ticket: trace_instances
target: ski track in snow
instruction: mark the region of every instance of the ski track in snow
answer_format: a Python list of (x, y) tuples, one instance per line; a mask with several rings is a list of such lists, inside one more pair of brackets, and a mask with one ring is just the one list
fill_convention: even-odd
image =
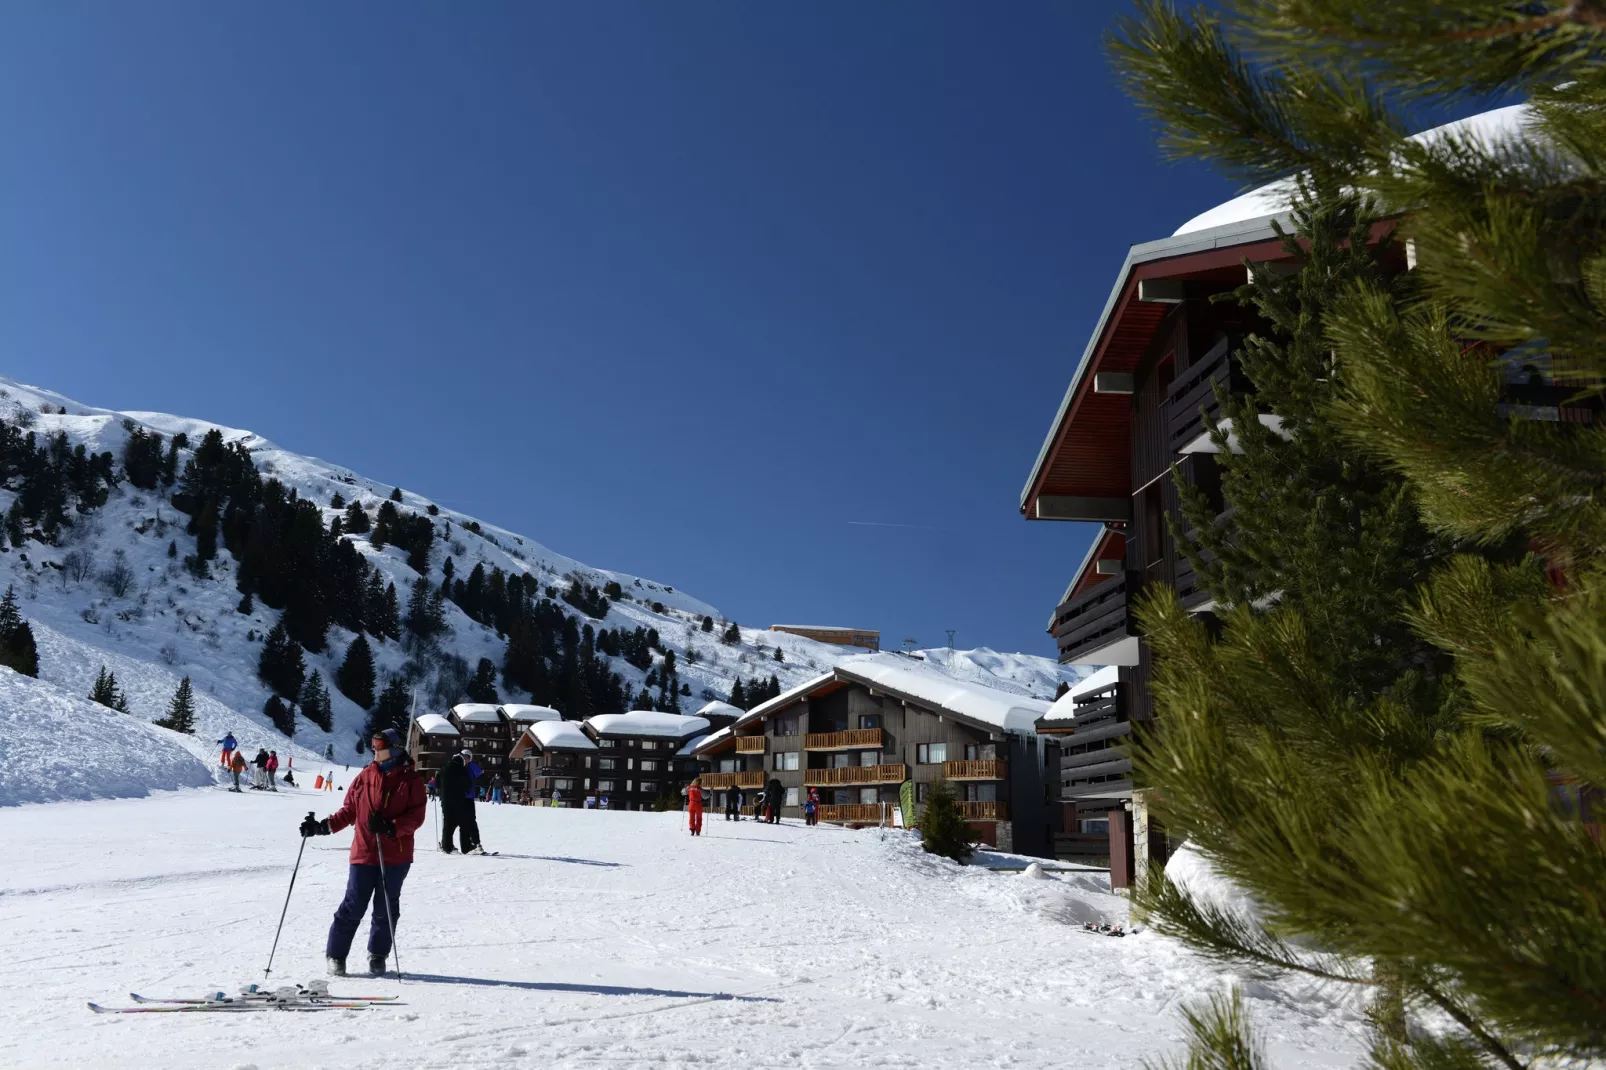
[[(484, 839), (501, 857), (444, 856), (433, 849), (434, 814), (422, 831), (399, 918), (401, 961), (413, 980), (353, 978), (330, 985), (337, 994), (400, 994), (406, 1005), (347, 1012), (95, 1017), (84, 1004), (128, 1005), (127, 993), (186, 997), (260, 981), (297, 850), (296, 824), (309, 808), (327, 814), (339, 796), (308, 791), (235, 795), (204, 787), (141, 798), (0, 808), (0, 988), (0, 1067), (452, 1067), (456, 1070), (509, 1067), (1128, 1067), (1181, 1049), (1180, 1005), (1228, 982), (1220, 970), (1151, 933), (1113, 940), (1079, 933), (1081, 920), (1125, 921), (1126, 907), (1098, 873), (1060, 872), (1038, 880), (927, 857), (906, 834), (708, 820), (704, 838), (686, 836), (682, 815), (480, 806)], [(1249, 1007), (1278, 1069), (1352, 1064), (1365, 1048), (1356, 993), (1291, 981), (1246, 985)], [(345, 883), (348, 833), (307, 843), (272, 977), (281, 984), (322, 976), (323, 938)], [(364, 958), (365, 924), (353, 949), (353, 965)]]

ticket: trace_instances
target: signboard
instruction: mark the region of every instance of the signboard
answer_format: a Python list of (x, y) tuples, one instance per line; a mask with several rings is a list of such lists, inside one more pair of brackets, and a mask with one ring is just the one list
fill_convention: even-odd
[(899, 808), (902, 820), (902, 827), (909, 828), (914, 827), (915, 791), (913, 780), (906, 780), (901, 785), (899, 791)]

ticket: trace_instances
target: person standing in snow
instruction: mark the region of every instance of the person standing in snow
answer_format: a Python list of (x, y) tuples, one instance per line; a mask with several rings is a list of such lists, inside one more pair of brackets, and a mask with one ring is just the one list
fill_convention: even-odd
[(422, 779), (418, 776), (395, 728), (376, 733), (370, 741), (374, 760), (355, 777), (343, 805), (326, 819), (318, 820), (309, 815), (300, 825), (301, 836), (327, 835), (353, 826), (346, 892), (335, 913), (326, 943), (327, 967), (332, 976), (346, 976), (346, 958), (363, 917), (372, 905), (368, 946), (370, 975), (382, 975), (394, 941), (393, 927), (400, 914), (400, 892), (413, 860), (414, 833), (424, 823), (427, 807)]
[(233, 786), (230, 790), (237, 793), (241, 793), (240, 780), (241, 774), (247, 770), (248, 764), (241, 753), (237, 749), (232, 752), (229, 768), (233, 781)]
[(277, 772), (279, 762), (276, 751), (270, 751), (265, 766), (267, 781), (267, 790), (276, 792)]
[(237, 746), (236, 738), (231, 733), (227, 733), (224, 738), (215, 742), (222, 746), (221, 763), (225, 769), (231, 768), (232, 758)]
[(700, 777), (694, 777), (687, 790), (688, 813), (689, 829), (692, 836), (700, 836), (703, 822), (703, 793), (700, 783)]
[(462, 853), (484, 852), (480, 847), (474, 807), (474, 779), (480, 768), (473, 762), (471, 753), (466, 749), (452, 756), (439, 775), (442, 827), (441, 851), (452, 853), (451, 841), (454, 829), (458, 832)]
[(817, 816), (819, 801), (817, 793), (811, 789), (808, 793), (803, 808), (806, 826), (813, 826), (817, 824)]
[(781, 806), (784, 795), (784, 787), (778, 778), (771, 778), (768, 783), (766, 794), (766, 802), (768, 810), (767, 817), (768, 823), (779, 823)]
[(739, 812), (739, 797), (736, 789), (732, 787), (725, 792), (724, 811), (725, 820), (730, 821), (734, 819)]
[(254, 767), (253, 782), (253, 790), (264, 790), (266, 786), (266, 767), (268, 759), (266, 748), (259, 748), (258, 753), (252, 763)]

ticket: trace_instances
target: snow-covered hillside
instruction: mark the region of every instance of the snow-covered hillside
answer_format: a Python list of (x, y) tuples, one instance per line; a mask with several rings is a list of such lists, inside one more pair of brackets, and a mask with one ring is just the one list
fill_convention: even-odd
[[(0, 868), (0, 986), (0, 1066), (38, 1068), (158, 1066), (165, 1070), (213, 1068), (626, 1068), (705, 1067), (1065, 1068), (1127, 1070), (1181, 1055), (1185, 1031), (1182, 1009), (1239, 980), (1268, 1065), (1284, 1070), (1354, 1065), (1366, 1051), (1365, 991), (1355, 986), (1233, 978), (1171, 940), (1147, 933), (1115, 940), (1082, 931), (1083, 921), (1125, 921), (1127, 901), (1108, 893), (1103, 873), (991, 871), (927, 855), (903, 832), (709, 821), (701, 839), (685, 835), (684, 815), (482, 805), (479, 823), (499, 858), (440, 854), (422, 838), (402, 895), (397, 937), (405, 980), (353, 978), (331, 982), (336, 994), (396, 994), (405, 1005), (346, 1012), (94, 1016), (85, 1001), (128, 1006), (128, 992), (185, 998), (260, 982), (286, 896), (302, 813), (335, 805), (317, 794), (183, 791), (148, 799), (52, 805), (45, 836), (36, 811), (0, 811), (0, 855), (27, 863)], [(272, 977), (285, 984), (322, 976), (325, 933), (346, 881), (349, 832), (309, 842), (289, 901)]]
[[(337, 762), (352, 761), (367, 713), (333, 688), (337, 668), (354, 635), (338, 626), (330, 628), (326, 650), (306, 655), (307, 672), (319, 671), (331, 692), (333, 716), (330, 733), (298, 716), (293, 743), (270, 727), (262, 711), (270, 691), (256, 676), (262, 641), (280, 615), (258, 601), (249, 613), (238, 612), (237, 564), (225, 550), (213, 561), (209, 577), (199, 580), (181, 565), (197, 542), (184, 531), (190, 517), (175, 509), (166, 490), (143, 491), (122, 480), (101, 507), (76, 515), (53, 546), (30, 538), (0, 554), (0, 589), (14, 583), (39, 647), (40, 677), (73, 695), (86, 695), (101, 665), (116, 674), (134, 716), (148, 721), (162, 716), (181, 677), (192, 677), (196, 695), (196, 739), (206, 744), (232, 730), (246, 749), (272, 745), (302, 768), (313, 768), (331, 750)], [(616, 582), (626, 597), (613, 599), (604, 619), (590, 620), (559, 602), (564, 612), (600, 629), (653, 629), (676, 656), (679, 681), (689, 686), (685, 707), (727, 696), (735, 680), (776, 677), (782, 689), (801, 682), (855, 651), (769, 630), (742, 628), (740, 644), (719, 641), (726, 622), (718, 610), (682, 590), (627, 573), (593, 568), (513, 531), (439, 505), (403, 489), (398, 509), (430, 518), (442, 531), (429, 560), (429, 581), (439, 587), (448, 556), (460, 580), (478, 564), (562, 589), (573, 576), (597, 587)], [(110, 452), (120, 463), (132, 424), (170, 437), (183, 432), (193, 448), (217, 424), (158, 413), (107, 411), (0, 377), (0, 419), (27, 427), (42, 439), (62, 432), (91, 454)], [(378, 681), (402, 674), (420, 696), (420, 708), (458, 698), (464, 671), (485, 657), (501, 667), (507, 641), (447, 601), (447, 632), (427, 649), (396, 641), (373, 642)], [(291, 453), (248, 431), (221, 427), (224, 440), (246, 445), (259, 472), (321, 507), (325, 525), (342, 511), (329, 505), (337, 496), (374, 512), (395, 488), (326, 461)], [(1048, 659), (983, 650), (918, 652), (931, 664), (959, 678), (1041, 698), (1051, 698), (1061, 678), (1075, 678)], [(367, 535), (343, 536), (405, 599), (416, 575), (396, 545), (376, 549)], [(645, 669), (611, 658), (628, 694), (637, 694), (664, 654)], [(0, 488), (0, 513), (9, 508), (17, 494)], [(522, 702), (528, 695), (502, 688), (501, 699)], [(705, 615), (717, 621), (713, 633), (700, 629)]]

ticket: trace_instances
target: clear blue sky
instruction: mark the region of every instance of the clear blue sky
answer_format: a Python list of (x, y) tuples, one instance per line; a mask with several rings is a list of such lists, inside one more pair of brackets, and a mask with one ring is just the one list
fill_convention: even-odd
[(580, 560), (660, 579), (708, 600), (745, 624), (830, 623), (880, 628), (890, 646), (904, 637), (1052, 654), (1043, 624), (1090, 537), (1089, 527), (1023, 521), (1016, 497), (1129, 243), (1157, 238), (1234, 191), (1203, 169), (1163, 165), (1146, 126), (1113, 84), (1099, 38), (1122, 2), (651, 3), (25, 4), (11, 7), (0, 43), (0, 368), (93, 405), (178, 412), (242, 427), (520, 531)]

